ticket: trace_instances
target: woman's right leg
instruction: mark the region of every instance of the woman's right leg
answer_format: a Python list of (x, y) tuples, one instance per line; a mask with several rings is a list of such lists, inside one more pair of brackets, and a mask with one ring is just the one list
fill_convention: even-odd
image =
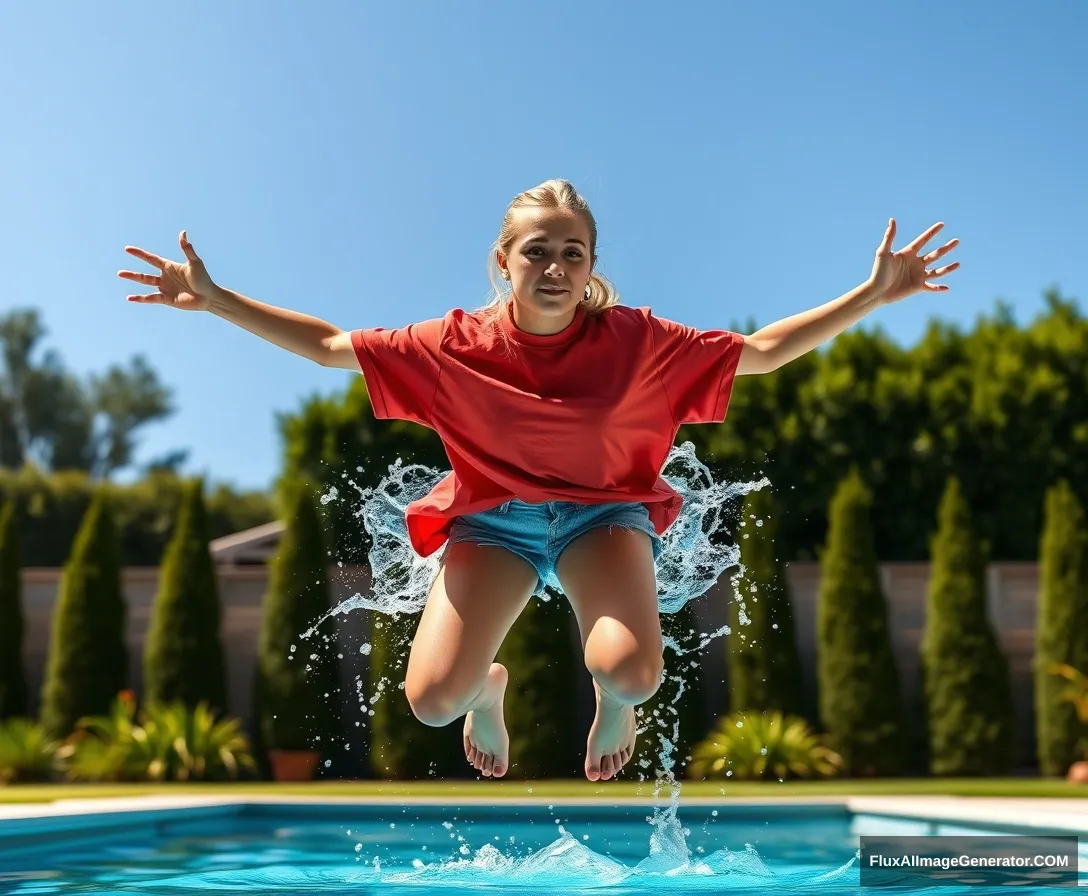
[(461, 542), (450, 545), (431, 590), (413, 640), (405, 682), (405, 694), (417, 719), (430, 726), (444, 726), (467, 714), (464, 741), (467, 760), (485, 775), (504, 776), (509, 766), (509, 741), (503, 719), (503, 700), (507, 679), (506, 669), (493, 661), (505, 636), (530, 599), (539, 579), (536, 569), (526, 561), (501, 547)]

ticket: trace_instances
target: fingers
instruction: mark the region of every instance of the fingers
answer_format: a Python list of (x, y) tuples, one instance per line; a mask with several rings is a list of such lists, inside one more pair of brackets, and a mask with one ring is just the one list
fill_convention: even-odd
[(166, 297), (161, 293), (154, 293), (143, 295), (128, 295), (127, 298), (130, 302), (146, 304), (162, 304), (166, 302)]
[(184, 229), (179, 236), (179, 243), (187, 259), (191, 262), (199, 261), (199, 258), (194, 249), (187, 236), (187, 233)]
[(878, 250), (879, 253), (890, 253), (896, 232), (896, 225), (893, 217), (889, 222), (888, 226), (881, 244)]
[[(167, 260), (155, 254), (134, 246), (126, 246), (125, 251), (132, 255), (141, 259), (162, 270), (167, 264)], [(200, 260), (187, 236), (187, 232), (183, 230), (179, 236), (179, 242), (183, 252), (190, 263)]]
[(903, 252), (906, 253), (914, 254), (940, 230), (944, 226), (943, 222), (939, 222), (930, 227), (904, 248)]
[(955, 262), (932, 271), (926, 271), (926, 279), (933, 279), (939, 277), (956, 269), (959, 267), (959, 262)]
[(166, 260), (154, 254), (133, 246), (126, 246), (125, 251), (153, 265), (161, 270), (164, 269), (167, 263)]
[(942, 257), (952, 250), (959, 243), (959, 239), (952, 239), (946, 244), (922, 257), (923, 262), (930, 264)]
[(934, 284), (927, 281), (935, 279), (955, 270), (959, 267), (959, 263), (956, 262), (928, 272), (926, 272), (926, 281), (923, 285), (924, 291), (939, 292), (944, 292), (949, 290), (949, 286), (942, 284)]
[(161, 277), (145, 273), (122, 270), (117, 272), (119, 277), (152, 286), (160, 286), (161, 282)]

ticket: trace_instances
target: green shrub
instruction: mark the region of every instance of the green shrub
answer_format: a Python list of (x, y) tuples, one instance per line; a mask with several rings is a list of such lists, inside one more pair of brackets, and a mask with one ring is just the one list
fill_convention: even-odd
[(0, 783), (7, 784), (50, 780), (61, 770), (57, 754), (58, 742), (48, 736), (42, 726), (26, 718), (11, 718), (0, 724)]
[(85, 781), (192, 781), (237, 779), (244, 771), (254, 771), (255, 763), (238, 719), (219, 717), (206, 702), (190, 707), (179, 701), (166, 704), (149, 704), (138, 716), (132, 692), (122, 692), (114, 702), (108, 715), (82, 718), (61, 751), (70, 779)]
[(28, 692), (23, 659), (23, 641), (24, 621), (21, 601), (20, 550), (14, 500), (7, 500), (0, 508), (0, 720), (26, 715), (28, 711)]
[(1071, 706), (1077, 718), (1081, 723), (1088, 724), (1088, 674), (1063, 663), (1053, 663), (1048, 668), (1048, 673), (1069, 682), (1056, 695), (1058, 700)]
[(767, 487), (748, 494), (742, 513), (743, 531), (739, 538), (741, 573), (736, 583), (737, 597), (731, 605), (730, 635), (726, 640), (730, 694), (730, 710), (735, 713), (747, 710), (779, 710), (787, 714), (804, 716), (803, 670), (797, 647), (791, 597), (784, 566), (779, 557), (777, 510), (771, 488)]
[(938, 531), (932, 542), (932, 565), (928, 593), (925, 626), (920, 647), (922, 690), (925, 698), (931, 774), (943, 776), (993, 776), (1005, 773), (1012, 764), (1013, 709), (1008, 664), (987, 616), (984, 548), (974, 532), (970, 512), (957, 480), (950, 478), (940, 505)]
[(415, 718), (403, 688), (411, 643), (422, 612), (390, 615), (372, 611), (369, 615), (371, 652), (369, 658), (368, 691), (365, 696), (370, 730), (370, 768), (378, 778), (392, 780), (419, 780), (431, 778), (465, 777), (478, 774), (466, 761), (463, 745), (463, 718), (443, 727), (427, 726)]
[(692, 774), (709, 779), (758, 780), (784, 780), (800, 778), (830, 777), (839, 773), (843, 766), (843, 758), (825, 745), (802, 718), (771, 711), (735, 713), (723, 718), (709, 736), (694, 749), (691, 767)]
[(110, 503), (105, 490), (100, 490), (87, 511), (64, 569), (53, 617), (53, 627), (43, 689), (41, 720), (50, 737), (63, 738), (71, 731), (80, 717), (106, 712), (116, 694), (125, 687), (128, 670), (128, 655), (124, 637), (126, 609), (121, 587), (121, 551)]
[[(177, 519), (185, 479), (172, 472), (156, 472), (132, 483), (101, 483), (78, 471), (44, 472), (32, 466), (18, 470), (0, 469), (0, 499), (9, 498), (16, 500), (23, 565), (29, 567), (59, 567), (64, 563), (81, 522), (90, 506), (96, 490), (106, 489), (110, 496), (125, 566), (158, 566)], [(210, 491), (207, 499), (208, 537), (214, 539), (277, 519), (270, 496), (261, 492), (237, 492), (221, 483)]]
[(269, 565), (269, 586), (264, 602), (255, 688), (255, 702), (259, 715), (261, 745), (269, 749), (326, 751), (339, 731), (339, 671), (336, 662), (326, 658), (309, 659), (314, 647), (301, 637), (331, 607), (327, 568), (328, 558), (311, 482), (296, 479), (285, 487), (285, 526), (277, 551)]
[(1045, 524), (1040, 546), (1040, 583), (1035, 652), (1035, 696), (1037, 755), (1041, 773), (1049, 776), (1064, 775), (1070, 765), (1080, 757), (1079, 740), (1088, 733), (1088, 710), (1078, 719), (1075, 702), (1062, 697), (1069, 690), (1062, 680), (1070, 670), (1088, 669), (1088, 529), (1083, 508), (1067, 482), (1061, 481), (1047, 492), (1045, 507)]
[(512, 627), (499, 651), (497, 660), (509, 670), (509, 681), (504, 708), (504, 718), (510, 738), (510, 766), (506, 776), (519, 778), (572, 777), (582, 772), (584, 765), (584, 734), (581, 739), (572, 705), (578, 685), (577, 671), (579, 662), (571, 632), (572, 613), (566, 597), (552, 594), (548, 601), (532, 598)]
[(871, 495), (855, 469), (838, 486), (831, 504), (827, 546), (822, 557), (817, 610), (817, 666), (820, 718), (831, 748), (843, 758), (846, 774), (853, 776), (896, 775), (904, 768), (903, 706), (896, 663), (890, 642), (886, 601), (882, 591), (874, 548), (870, 515)]
[(190, 708), (207, 701), (216, 711), (225, 712), (227, 708), (225, 663), (220, 635), (220, 605), (217, 575), (208, 547), (207, 523), (202, 481), (198, 480), (189, 484), (185, 491), (173, 537), (166, 550), (145, 648), (144, 667), (144, 691), (146, 702), (153, 704), (181, 701)]

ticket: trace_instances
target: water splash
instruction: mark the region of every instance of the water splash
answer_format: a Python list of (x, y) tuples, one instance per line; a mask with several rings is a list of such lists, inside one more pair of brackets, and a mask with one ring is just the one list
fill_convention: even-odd
[[(707, 466), (697, 459), (692, 442), (671, 449), (660, 475), (684, 498), (681, 514), (662, 536), (662, 548), (656, 564), (660, 612), (674, 614), (689, 601), (704, 594), (726, 571), (739, 563), (739, 551), (729, 525), (743, 496), (770, 483), (766, 478), (742, 482), (716, 482)], [(358, 516), (373, 542), (368, 557), (372, 580), (368, 594), (358, 593), (340, 602), (303, 634), (308, 639), (327, 618), (360, 609), (394, 615), (421, 612), (439, 567), (440, 552), (421, 558), (411, 546), (404, 517), (409, 504), (425, 496), (447, 473), (419, 464), (405, 465), (398, 460), (375, 488), (361, 488), (349, 479), (359, 496)], [(341, 499), (335, 487), (320, 498), (324, 504)]]
[(505, 888), (542, 892), (579, 892), (606, 889), (614, 893), (671, 891), (687, 893), (700, 892), (720, 892), (722, 888), (743, 891), (842, 893), (857, 886), (856, 855), (841, 865), (815, 875), (813, 867), (769, 867), (751, 843), (742, 851), (723, 848), (703, 857), (692, 857), (674, 813), (666, 826), (655, 823), (648, 855), (632, 867), (592, 850), (560, 826), (558, 839), (525, 857), (510, 857), (488, 843), (465, 858), (437, 860), (429, 864), (417, 859), (413, 871), (391, 871), (381, 876), (382, 883), (477, 888), (500, 883)]

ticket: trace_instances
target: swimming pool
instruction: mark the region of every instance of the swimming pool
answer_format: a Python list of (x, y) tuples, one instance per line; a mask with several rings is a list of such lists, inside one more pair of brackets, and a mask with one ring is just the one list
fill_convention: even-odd
[[(915, 834), (945, 830), (969, 833), (987, 830), (976, 826), (853, 812), (842, 804), (735, 804), (728, 801), (681, 804), (678, 810), (650, 804), (540, 804), (496, 805), (376, 804), (266, 801), (59, 815), (0, 820), (0, 892), (14, 894), (94, 893), (99, 894), (249, 894), (254, 893), (403, 894), (410, 896), (477, 890), (488, 893), (591, 892), (630, 896), (649, 893), (874, 892), (860, 886), (856, 856), (860, 834)], [(983, 888), (940, 887), (943, 894), (990, 892)], [(1088, 867), (1088, 854), (1082, 841), (1081, 864)]]

